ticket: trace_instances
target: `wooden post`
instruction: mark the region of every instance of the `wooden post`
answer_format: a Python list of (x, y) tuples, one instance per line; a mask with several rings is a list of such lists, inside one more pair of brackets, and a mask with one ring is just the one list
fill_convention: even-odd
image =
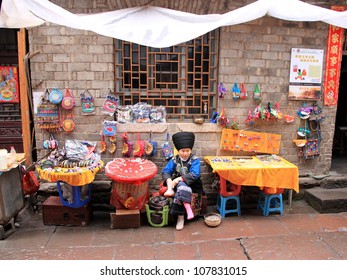
[(32, 164), (31, 140), (30, 115), (30, 111), (28, 97), (28, 89), (27, 85), (25, 69), (24, 58), (26, 54), (26, 34), (25, 29), (21, 28), (17, 33), (18, 45), (18, 53), (19, 75), (19, 83), (21, 114), (22, 126), (23, 148), (25, 155), (26, 160), (25, 163), (27, 167)]

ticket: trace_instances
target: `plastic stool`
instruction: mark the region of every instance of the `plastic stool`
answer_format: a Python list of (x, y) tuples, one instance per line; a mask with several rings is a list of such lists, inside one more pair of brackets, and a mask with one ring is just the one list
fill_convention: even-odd
[[(149, 205), (147, 204), (145, 205), (146, 211), (147, 219), (150, 225), (154, 227), (163, 227), (167, 225), (168, 225), (169, 215), (169, 206), (167, 205), (164, 206), (162, 211), (154, 210), (150, 210)], [(154, 223), (152, 220), (151, 214), (153, 214), (161, 216), (161, 223)]]
[(282, 193), (278, 194), (266, 194), (262, 191), (259, 196), (258, 205), (258, 209), (260, 208), (263, 212), (263, 216), (268, 216), (270, 212), (280, 212), (281, 216), (283, 213), (283, 204)]
[(71, 186), (72, 188), (72, 196), (73, 200), (71, 203), (65, 199), (64, 199), (63, 195), (63, 191), (61, 189), (61, 181), (57, 181), (57, 185), (58, 191), (61, 201), (64, 206), (75, 208), (79, 208), (85, 205), (90, 202), (91, 198), (91, 191), (92, 187), (91, 183), (88, 187), (88, 196), (84, 199), (81, 198), (81, 190), (82, 186)]
[[(237, 213), (239, 217), (241, 215), (240, 200), (240, 199), (238, 195), (234, 196), (230, 196), (224, 197), (226, 196), (219, 195), (217, 198), (217, 203), (216, 207), (220, 214), (222, 218), (225, 218), (225, 215), (231, 213)], [(229, 209), (227, 209), (227, 203), (229, 200), (237, 202), (236, 203), (236, 207), (233, 207)]]

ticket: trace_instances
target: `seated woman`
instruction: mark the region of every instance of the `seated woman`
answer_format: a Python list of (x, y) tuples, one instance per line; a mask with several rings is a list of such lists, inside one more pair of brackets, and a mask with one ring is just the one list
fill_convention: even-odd
[(171, 158), (162, 171), (163, 185), (168, 187), (167, 191), (163, 195), (167, 197), (173, 197), (173, 201), (170, 213), (173, 215), (177, 215), (177, 220), (176, 229), (181, 231), (184, 227), (184, 215), (186, 214), (188, 220), (194, 218), (194, 215), (191, 206), (191, 193), (203, 193), (202, 183), (200, 176), (200, 160), (196, 155), (191, 152), (195, 141), (195, 135), (191, 132), (178, 132), (172, 136), (172, 140), (178, 153), (177, 155)]

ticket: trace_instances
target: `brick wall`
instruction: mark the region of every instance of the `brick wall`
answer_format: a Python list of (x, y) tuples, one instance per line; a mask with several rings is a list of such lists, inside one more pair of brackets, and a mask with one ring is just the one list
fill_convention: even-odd
[[(289, 22), (265, 17), (252, 22), (220, 28), (219, 81), (224, 83), (228, 91), (225, 99), (219, 101), (219, 108), (225, 108), (230, 119), (236, 116), (242, 129), (249, 129), (244, 122), (249, 108), (254, 109), (255, 105), (252, 100), (234, 101), (231, 97), (231, 88), (234, 83), (244, 83), (250, 95), (258, 82), (264, 95), (264, 101), (279, 102), (283, 112), (288, 112), (290, 103), (294, 111), (301, 106), (302, 102), (291, 102), (287, 100), (289, 77), (290, 53), (292, 47), (325, 49), (328, 30), (328, 25), (319, 22), (315, 23)], [(100, 137), (101, 125), (104, 119), (113, 119), (101, 113), (102, 105), (109, 88), (114, 88), (113, 62), (113, 39), (85, 31), (72, 29), (52, 24), (47, 24), (29, 29), (29, 46), (31, 52), (39, 50), (39, 54), (30, 60), (32, 84), (39, 86), (33, 91), (42, 91), (46, 88), (69, 88), (76, 99), (75, 115), (76, 127), (72, 133), (59, 132), (55, 135), (61, 144), (66, 139), (74, 139), (98, 141)], [(330, 169), (336, 108), (322, 107), (328, 119), (322, 125), (322, 135), (321, 156), (315, 160), (303, 161), (298, 158), (298, 148), (291, 142), (295, 138), (299, 122), (297, 117), (294, 124), (286, 124), (282, 121), (257, 121), (251, 129), (283, 135), (279, 154), (299, 166), (301, 175), (309, 172), (321, 174)], [(201, 126), (193, 123), (175, 123), (155, 125), (134, 124), (118, 125), (117, 153), (113, 156), (108, 153), (101, 155), (105, 163), (117, 156), (121, 156), (121, 132), (127, 131), (131, 140), (136, 141), (138, 131), (143, 139), (149, 139), (149, 131), (153, 130), (153, 140), (158, 141), (159, 148), (166, 140), (166, 132), (172, 134), (178, 131), (187, 130), (196, 133), (195, 153), (202, 158), (207, 155), (226, 154), (219, 151), (219, 143), (221, 135), (221, 127), (207, 122)], [(200, 14), (209, 13), (223, 13), (254, 1), (190, 1), (154, 1), (154, 5)], [(97, 12), (130, 7), (130, 1), (67, 1), (52, 1), (74, 13), (85, 12)], [(92, 116), (81, 116), (79, 95), (87, 88), (94, 97), (97, 113)], [(213, 179), (210, 168), (202, 161), (202, 171), (205, 188), (209, 191)], [(36, 146), (42, 156), (42, 142), (48, 138), (48, 134), (36, 129)], [(165, 163), (159, 149), (157, 156), (152, 159), (161, 170)], [(149, 183), (152, 189), (158, 188), (161, 179), (159, 174)], [(105, 180), (105, 174), (99, 173), (96, 180)], [(141, 5), (149, 1), (139, 1), (135, 4)]]

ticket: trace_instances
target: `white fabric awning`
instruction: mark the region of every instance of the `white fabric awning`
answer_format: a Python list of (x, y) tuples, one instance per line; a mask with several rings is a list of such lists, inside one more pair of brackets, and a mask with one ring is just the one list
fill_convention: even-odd
[(161, 48), (176, 45), (193, 39), (219, 27), (239, 24), (257, 19), (266, 15), (289, 21), (321, 21), (347, 29), (347, 12), (340, 12), (320, 7), (297, 0), (259, 0), (238, 9), (222, 14), (198, 15), (164, 8), (148, 6), (131, 8), (95, 14), (74, 14), (46, 0), (3, 0), (0, 15), (0, 28), (27, 28), (37, 26), (48, 22), (77, 29), (92, 31), (102, 35), (148, 46)]

